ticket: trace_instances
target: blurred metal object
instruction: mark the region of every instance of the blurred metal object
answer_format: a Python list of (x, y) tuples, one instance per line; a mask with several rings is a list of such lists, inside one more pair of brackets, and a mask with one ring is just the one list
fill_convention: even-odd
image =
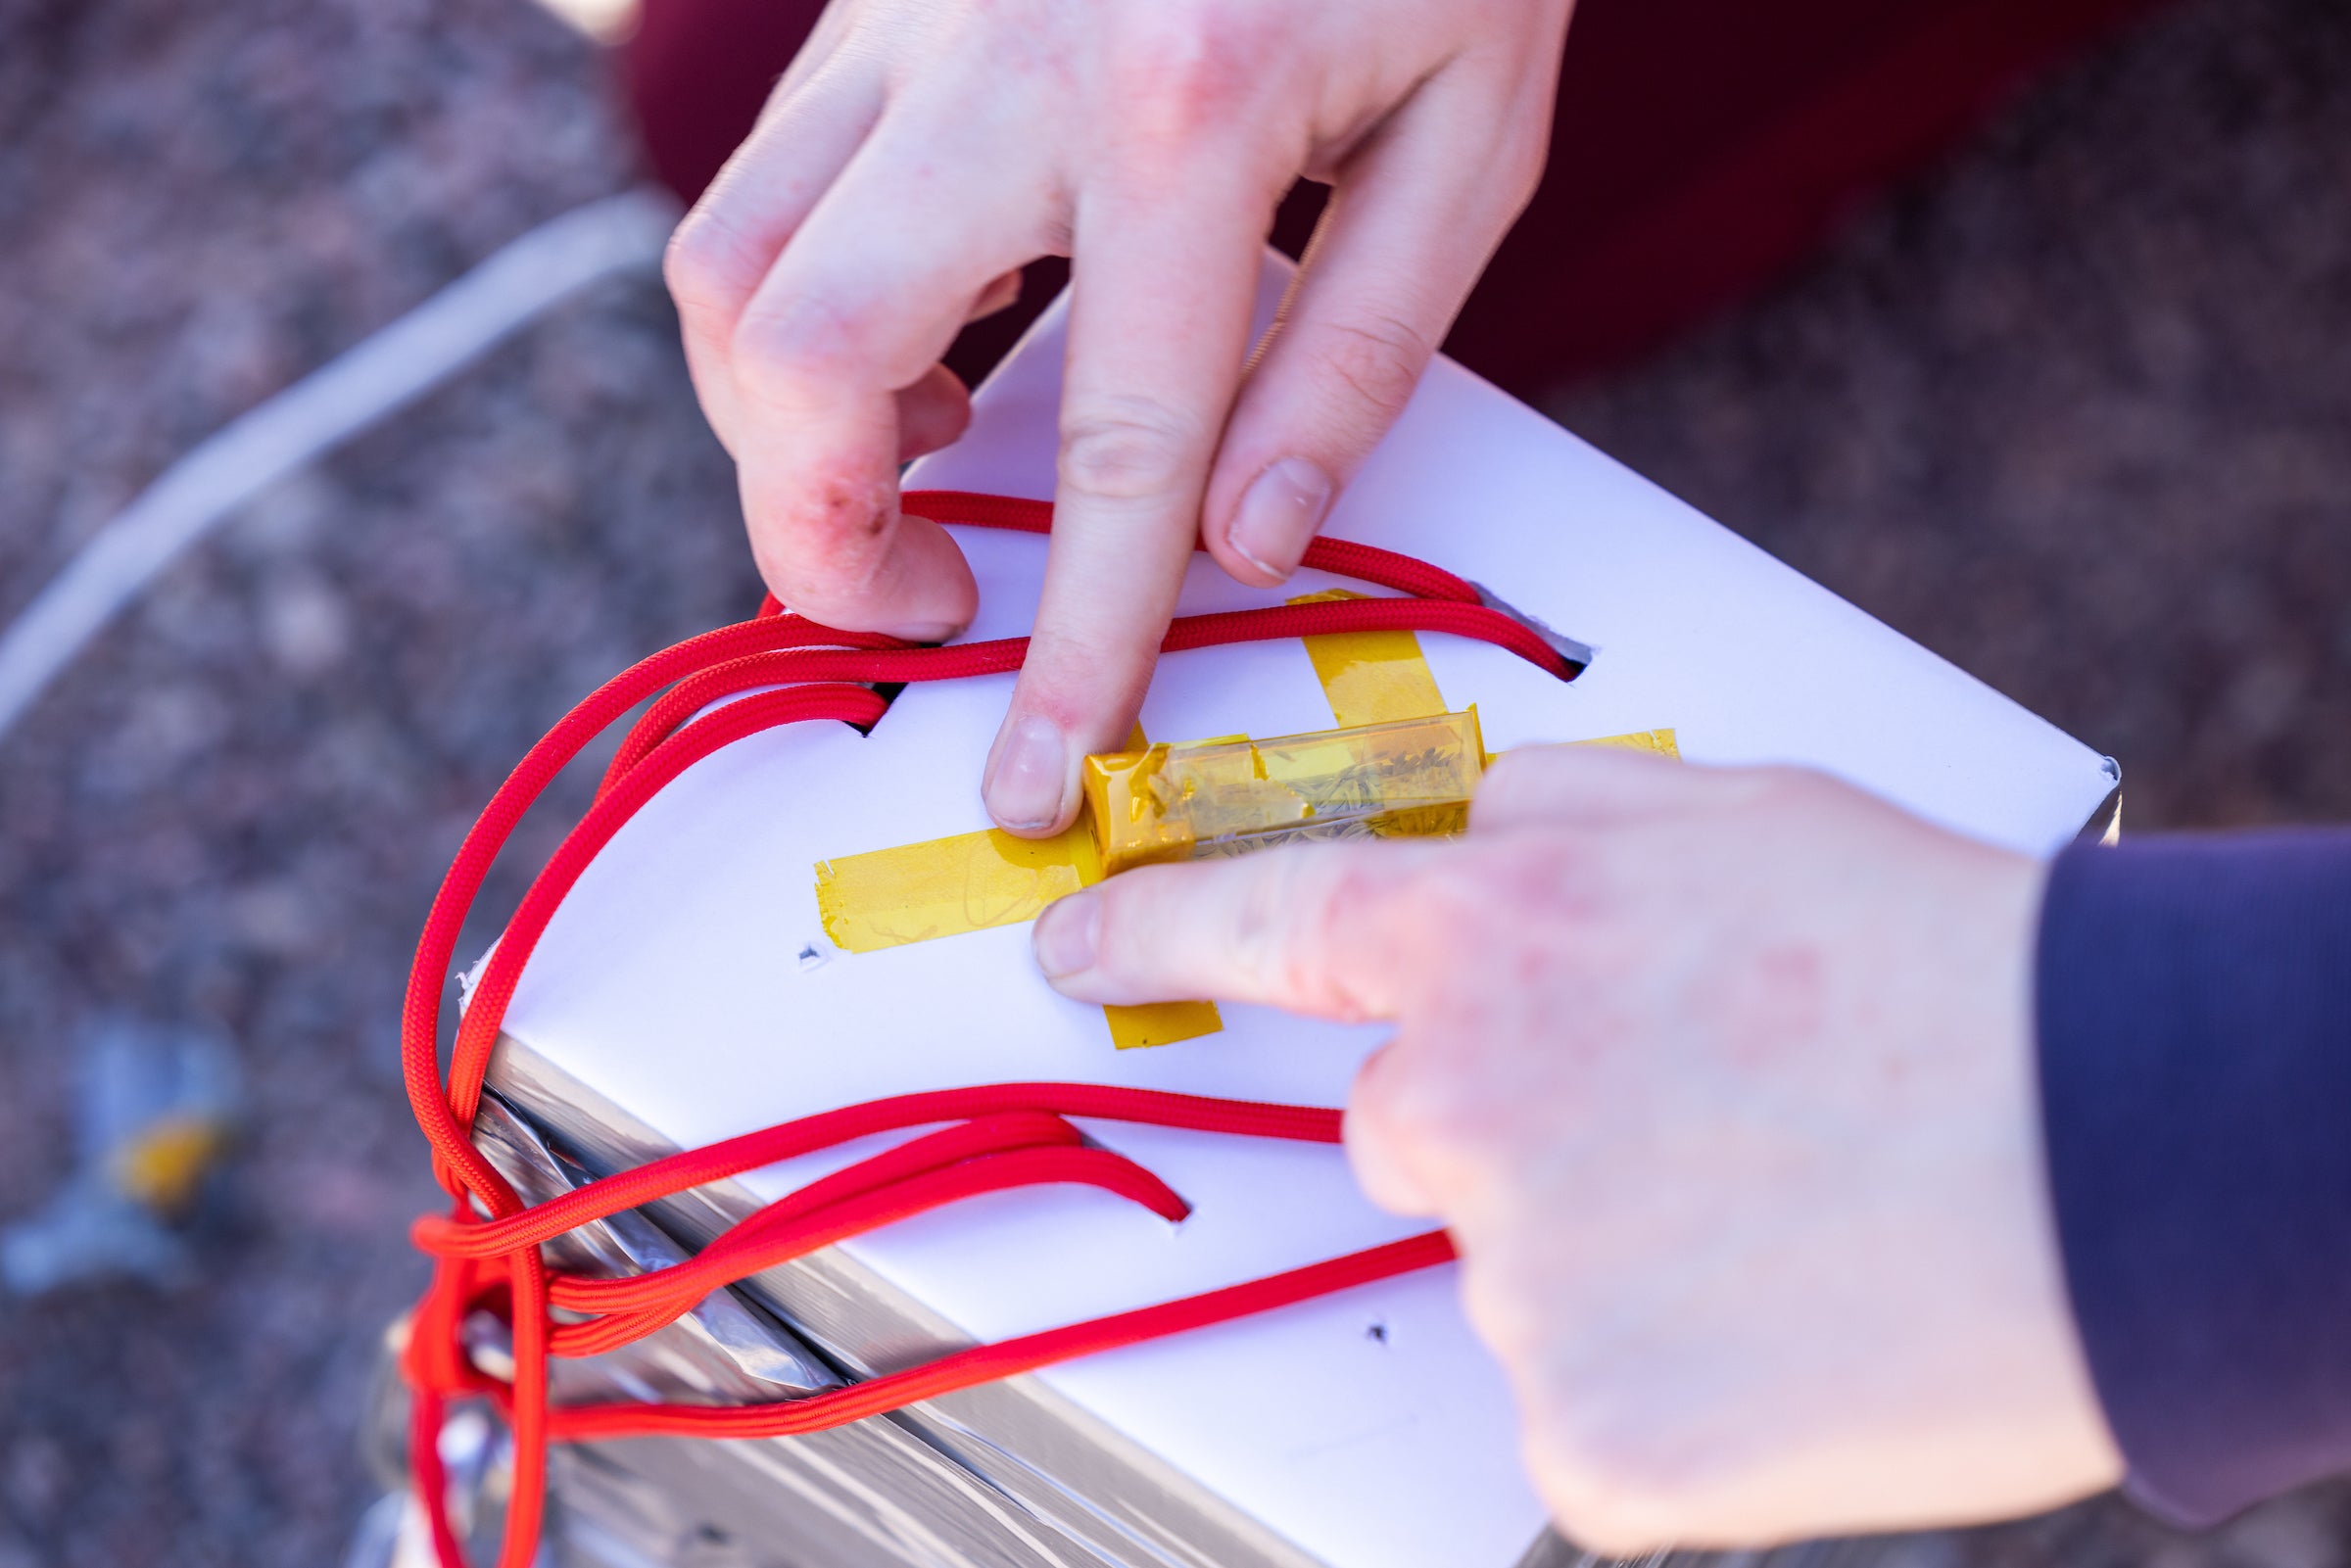
[(126, 1275), (161, 1284), (176, 1283), (190, 1268), (185, 1242), (168, 1224), (190, 1210), (204, 1179), (229, 1142), (242, 1097), (234, 1053), (226, 1040), (208, 1029), (116, 1018), (99, 1023), (83, 1050), (78, 1087), (77, 1167), (44, 1210), (0, 1231), (0, 1281), (12, 1295), (34, 1296), (74, 1282)]
[(592, 202), (535, 228), (501, 249), (419, 306), (227, 425), (167, 469), (147, 490), (104, 526), (0, 636), (0, 738), (98, 632), (167, 567), (248, 500), (349, 438), (419, 398), (559, 303), (608, 277), (655, 269), (679, 212), (672, 198), (647, 187)]
[[(966, 1390), (863, 1422), (800, 1437), (723, 1443), (671, 1439), (596, 1445), (597, 1451), (649, 1488), (648, 1495), (697, 1527), (755, 1546), (752, 1568), (1313, 1568), (1314, 1558), (1032, 1378), (1020, 1377)], [(728, 1289), (852, 1379), (962, 1350), (973, 1342), (956, 1326), (840, 1251), (832, 1247), (747, 1277)], [(591, 1172), (626, 1169), (675, 1151), (651, 1128), (511, 1035), (503, 1035), (490, 1066), (490, 1094)], [(759, 1206), (738, 1180), (694, 1187), (638, 1211), (681, 1251), (692, 1254)], [(622, 1493), (577, 1489), (562, 1462), (585, 1449), (559, 1447), (550, 1497), (568, 1511), (619, 1515)], [(539, 1198), (503, 1149), (485, 1142), (485, 1152), (526, 1198)]]
[[(551, 1456), (549, 1524), (542, 1560), (572, 1568), (1306, 1568), (1313, 1558), (1231, 1510), (1025, 1377), (802, 1437), (721, 1442), (670, 1438), (558, 1446)], [(959, 1332), (831, 1248), (714, 1292), (696, 1310), (644, 1343), (662, 1370), (610, 1354), (563, 1364), (557, 1402), (661, 1398), (735, 1402), (784, 1398), (796, 1377), (830, 1384), (955, 1346)], [(502, 1038), (476, 1128), (486, 1155), (530, 1202), (668, 1151), (650, 1130), (507, 1035)], [(747, 1194), (731, 1181), (714, 1183), (570, 1232), (548, 1247), (556, 1266), (614, 1274), (645, 1271), (689, 1256), (746, 1210)], [(1876, 1538), (1738, 1553), (1664, 1551), (1616, 1568), (1894, 1568), (1904, 1560), (1897, 1543)], [(494, 1455), (488, 1470), (470, 1471), (452, 1458), (453, 1511), (477, 1541), (493, 1536), (504, 1444), (467, 1440), (456, 1447)], [(1517, 1568), (1608, 1568), (1612, 1564), (1545, 1532)], [(432, 1568), (412, 1522), (401, 1556), (353, 1560), (351, 1568)], [(383, 1517), (421, 1520), (400, 1493)], [(495, 1371), (501, 1346), (478, 1344), (477, 1362)], [(395, 1412), (379, 1412), (373, 1430), (393, 1431)]]
[[(996, 1387), (1015, 1402), (982, 1409), (965, 1394), (803, 1437), (722, 1442), (660, 1438), (557, 1446), (551, 1454), (550, 1512), (539, 1568), (1231, 1568), (1242, 1563), (1300, 1568), (1310, 1559), (1287, 1544), (1221, 1522), (1105, 1431), (1070, 1416), (1025, 1379)], [(718, 1290), (687, 1316), (623, 1352), (558, 1363), (557, 1403), (634, 1399), (724, 1403), (775, 1401), (860, 1374), (945, 1330), (839, 1259), (823, 1252)], [(652, 1135), (506, 1036), (475, 1127), (485, 1153), (527, 1200), (539, 1203), (639, 1160)], [(662, 1267), (688, 1257), (735, 1209), (731, 1181), (584, 1225), (548, 1244), (550, 1260), (565, 1270), (617, 1276)], [(390, 1490), (360, 1521), (345, 1568), (435, 1568), (422, 1521), (400, 1470), (406, 1396), (396, 1377), (379, 1378), (361, 1442)], [(1546, 1531), (1517, 1568), (1896, 1568), (1913, 1561), (1900, 1538), (1859, 1538), (1727, 1554), (1667, 1550), (1630, 1561), (1596, 1556)], [(479, 1554), (500, 1531), (510, 1449), (504, 1431), (478, 1406), (459, 1411), (441, 1439), (455, 1521)], [(504, 1369), (499, 1327), (483, 1316), (472, 1354), (486, 1371)], [(830, 1329), (820, 1335), (783, 1306), (787, 1298)], [(384, 1345), (387, 1362), (397, 1357), (405, 1335), (397, 1324)], [(829, 1281), (806, 1274), (808, 1264), (835, 1269)]]
[(343, 1568), (396, 1568), (400, 1564), (404, 1538), (410, 1533), (406, 1521), (415, 1508), (406, 1493), (392, 1493), (379, 1497), (362, 1515), (343, 1558)]

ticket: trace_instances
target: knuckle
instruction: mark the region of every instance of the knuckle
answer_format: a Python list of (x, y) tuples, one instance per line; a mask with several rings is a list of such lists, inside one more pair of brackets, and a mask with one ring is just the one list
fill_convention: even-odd
[(1164, 8), (1127, 35), (1114, 58), (1112, 78), (1144, 146), (1176, 147), (1199, 133), (1229, 127), (1237, 105), (1270, 76), (1267, 68), (1280, 8), (1232, 3), (1228, 0), (1191, 0), (1187, 4)]
[(1270, 993), (1305, 994), (1305, 989), (1321, 981), (1325, 967), (1319, 956), (1331, 950), (1334, 921), (1326, 902), (1314, 900), (1300, 874), (1300, 854), (1284, 853), (1267, 861), (1273, 874), (1251, 880), (1236, 911), (1233, 935), (1235, 950), (1260, 971), (1261, 985)]
[(1316, 356), (1324, 373), (1350, 389), (1382, 429), (1404, 410), (1436, 346), (1412, 323), (1394, 315), (1374, 314), (1356, 321), (1330, 322), (1321, 330)]
[[(1415, 898), (1412, 988), (1413, 1017), (1445, 1026), (1448, 1033), (1491, 1025), (1496, 1020), (1493, 992), (1497, 958), (1512, 935), (1501, 927), (1493, 912), (1464, 897), (1449, 897), (1441, 890)], [(1458, 1094), (1467, 1085), (1452, 1085)]]
[(1111, 621), (1089, 621), (1039, 626), (1032, 636), (1030, 652), (1022, 667), (1024, 704), (1073, 730), (1087, 724), (1104, 708), (1139, 704), (1149, 684), (1155, 644), (1136, 637), (1131, 627)]
[(1491, 955), (1521, 937), (1526, 911), (1514, 893), (1512, 879), (1524, 874), (1508, 858), (1471, 851), (1447, 855), (1442, 864), (1426, 868), (1415, 877), (1404, 900), (1413, 912), (1412, 940), (1425, 969), (1430, 1001), (1450, 1008), (1465, 989), (1471, 991), (1484, 984)]
[(1522, 835), (1509, 846), (1507, 856), (1498, 849), (1488, 849), (1487, 876), (1481, 879), (1488, 892), (1487, 915), (1508, 934), (1523, 937), (1548, 933), (1563, 926), (1583, 926), (1607, 909), (1611, 884), (1604, 838), (1566, 825), (1555, 825)]
[(1500, 933), (1495, 927), (1506, 914), (1496, 896), (1496, 859), (1461, 853), (1417, 869), (1404, 894), (1415, 915), (1416, 936), (1428, 944), (1434, 962), (1449, 962), (1487, 943)]
[(1304, 940), (1294, 948), (1290, 959), (1306, 971), (1292, 979), (1301, 984), (1318, 976), (1332, 994), (1329, 999), (1339, 1011), (1355, 1017), (1363, 1016), (1362, 999), (1350, 993), (1334, 979), (1345, 968), (1330, 959), (1363, 938), (1363, 915), (1392, 894), (1387, 879), (1378, 872), (1370, 857), (1341, 854), (1328, 857), (1330, 871), (1319, 879), (1302, 901)]
[(736, 326), (731, 344), (737, 380), (755, 396), (784, 399), (835, 386), (858, 367), (862, 324), (853, 312), (816, 293), (805, 293), (783, 305), (747, 310)]
[(1078, 495), (1099, 499), (1149, 500), (1180, 493), (1193, 466), (1199, 442), (1197, 430), (1171, 406), (1153, 398), (1125, 398), (1076, 411), (1064, 421), (1059, 456), (1059, 477), (1063, 489)]
[(1114, 981), (1128, 982), (1149, 972), (1155, 950), (1154, 931), (1159, 924), (1152, 916), (1157, 882), (1149, 874), (1157, 868), (1143, 867), (1140, 874), (1111, 878), (1098, 890), (1093, 969), (1097, 974)]
[(1372, 1011), (1352, 981), (1362, 969), (1354, 948), (1365, 939), (1367, 911), (1381, 907), (1393, 891), (1392, 880), (1368, 857), (1345, 853), (1339, 846), (1298, 846), (1267, 856), (1268, 875), (1252, 879), (1238, 910), (1234, 934), (1237, 949), (1261, 968), (1261, 978), (1271, 993), (1294, 996), (1342, 1018), (1361, 1021)]
[(737, 230), (709, 206), (697, 206), (675, 229), (664, 251), (662, 268), (664, 283), (682, 309), (731, 310), (749, 295), (759, 278), (758, 259)]

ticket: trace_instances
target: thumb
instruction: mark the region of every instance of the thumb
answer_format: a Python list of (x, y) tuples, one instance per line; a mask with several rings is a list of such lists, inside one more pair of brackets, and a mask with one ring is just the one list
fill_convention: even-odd
[(1231, 858), (1140, 868), (1058, 900), (1040, 915), (1032, 937), (1039, 965), (1055, 988), (1078, 1000), (1117, 1005), (1194, 997), (1260, 1003), (1343, 1021), (1392, 1018), (1411, 981), (1413, 956), (1430, 945), (1410, 940), (1416, 884), (1433, 845), (1372, 842), (1296, 845)]

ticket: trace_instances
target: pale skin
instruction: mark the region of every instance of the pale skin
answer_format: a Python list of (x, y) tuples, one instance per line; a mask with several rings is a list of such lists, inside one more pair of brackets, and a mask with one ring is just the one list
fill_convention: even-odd
[[(1376, 1201), (1443, 1220), (1460, 1244), (1468, 1312), (1518, 1391), (1528, 1467), (1563, 1527), (1595, 1548), (1755, 1544), (1833, 1531), (2000, 1517), (2081, 1496), (2119, 1475), (2067, 1315), (2039, 1170), (2026, 995), (2040, 871), (1809, 776), (1701, 770), (1590, 751), (1527, 751), (1497, 767), (1461, 843), (1327, 846), (1131, 873), (1055, 905), (1035, 927), (1039, 960), (1060, 988), (1091, 1002), (1212, 996), (1397, 1025), (1351, 1097), (1347, 1151)], [(1074, 277), (1054, 533), (1032, 646), (981, 782), (988, 812), (1009, 831), (1041, 835), (1072, 820), (1081, 757), (1125, 743), (1195, 544), (1241, 583), (1278, 585), (1389, 425), (1541, 171), (1568, 0), (836, 0), (741, 150), (679, 229), (666, 265), (700, 404), (737, 463), (755, 561), (779, 598), (825, 624), (940, 641), (974, 615), (975, 580), (946, 532), (898, 510), (896, 465), (961, 434), (969, 402), (939, 359), (963, 322), (1010, 303), (1024, 262), (1065, 254)], [(1301, 173), (1332, 184), (1333, 198), (1271, 340), (1248, 337), (1262, 243), (1275, 202)]]
[(2030, 955), (2043, 867), (1928, 826), (1844, 784), (1799, 771), (1707, 769), (1589, 747), (1514, 751), (1488, 776), (1463, 840), (1322, 845), (1133, 871), (1050, 907), (1034, 929), (1038, 962), (1066, 995), (1108, 1004), (1201, 996), (1395, 1024), (1394, 1038), (1364, 1067), (1346, 1107), (1346, 1149), (1365, 1190), (1388, 1209), (1441, 1218), (1461, 1248), (1463, 1303), (1517, 1395), (1526, 1466), (1560, 1525), (1585, 1546), (1624, 1556), (1668, 1544), (1740, 1547), (1832, 1533), (1986, 1520), (2045, 1508), (2113, 1484), (2122, 1471), (2084, 1366), (2063, 1290), (2040, 1162), (2029, 1016)]
[[(977, 606), (974, 578), (945, 531), (897, 509), (896, 464), (955, 439), (969, 414), (964, 390), (937, 361), (967, 318), (1010, 303), (1019, 266), (1045, 254), (1072, 258), (1073, 293), (1054, 531), (1033, 642), (983, 781), (988, 810), (1013, 832), (1051, 833), (1073, 818), (1081, 757), (1120, 746), (1131, 728), (1195, 542), (1241, 582), (1268, 587), (1288, 577), (1337, 493), (1383, 435), (1541, 171), (1569, 0), (837, 0), (767, 104), (758, 126), (678, 230), (666, 265), (700, 404), (736, 461), (754, 558), (780, 599), (825, 624), (937, 641), (967, 625)], [(1264, 241), (1276, 203), (1301, 173), (1332, 184), (1334, 195), (1273, 338), (1251, 364), (1250, 323)]]

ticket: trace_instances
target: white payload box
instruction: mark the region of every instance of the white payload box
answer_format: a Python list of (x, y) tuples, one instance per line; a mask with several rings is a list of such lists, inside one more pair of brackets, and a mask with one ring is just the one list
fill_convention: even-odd
[[(1226, 1006), (1217, 1031), (1152, 1049), (1114, 1050), (1102, 1011), (1059, 997), (1034, 971), (1026, 924), (853, 952), (830, 938), (815, 884), (820, 863), (985, 829), (977, 781), (1013, 684), (1010, 675), (907, 687), (869, 736), (830, 723), (754, 736), (695, 766), (627, 827), (582, 879), (541, 942), (506, 1017), (485, 1125), (500, 1164), (530, 1193), (837, 1106), (922, 1089), (1045, 1078), (1338, 1107), (1382, 1031)], [(554, 1474), (575, 1553), (588, 1562), (726, 1562), (809, 1568), (1042, 1564), (1160, 1568), (1508, 1568), (1543, 1551), (1544, 1514), (1518, 1467), (1512, 1403), (1441, 1267), (1187, 1336), (1080, 1359), (818, 1436), (718, 1444), (640, 1439), (566, 1454)], [(1491, 645), (1424, 634), (1419, 648), (1448, 707), (1475, 705), (1488, 749), (1670, 730), (1690, 763), (1796, 763), (1830, 772), (1948, 828), (2039, 855), (2106, 823), (2118, 794), (2115, 765), (1451, 363), (1440, 360), (1329, 518), (1327, 534), (1412, 553), (1486, 586), (1518, 610), (1598, 650), (1571, 685)], [(763, 1399), (890, 1370), (962, 1347), (1202, 1291), (1397, 1238), (1425, 1227), (1382, 1213), (1356, 1193), (1339, 1149), (1088, 1121), (1085, 1133), (1164, 1176), (1194, 1210), (1178, 1226), (1085, 1189), (999, 1193), (894, 1225), (757, 1276), (621, 1358), (568, 1367), (557, 1396)], [(1330, 729), (1334, 707), (1308, 649), (1292, 641), (1167, 655), (1141, 713), (1154, 741)], [(1051, 497), (1066, 303), (1049, 311), (978, 394), (969, 435), (908, 474), (908, 487)], [(878, 1141), (769, 1168), (593, 1229), (607, 1264), (647, 1266), (700, 1244), (737, 1214), (881, 1146)], [(1037, 537), (960, 529), (984, 595), (969, 641), (1028, 631), (1046, 554)], [(1238, 587), (1203, 556), (1189, 569), (1182, 612), (1257, 606), (1350, 583), (1307, 573), (1277, 592)], [(1259, 308), (1270, 321), (1288, 268), (1270, 258)]]

